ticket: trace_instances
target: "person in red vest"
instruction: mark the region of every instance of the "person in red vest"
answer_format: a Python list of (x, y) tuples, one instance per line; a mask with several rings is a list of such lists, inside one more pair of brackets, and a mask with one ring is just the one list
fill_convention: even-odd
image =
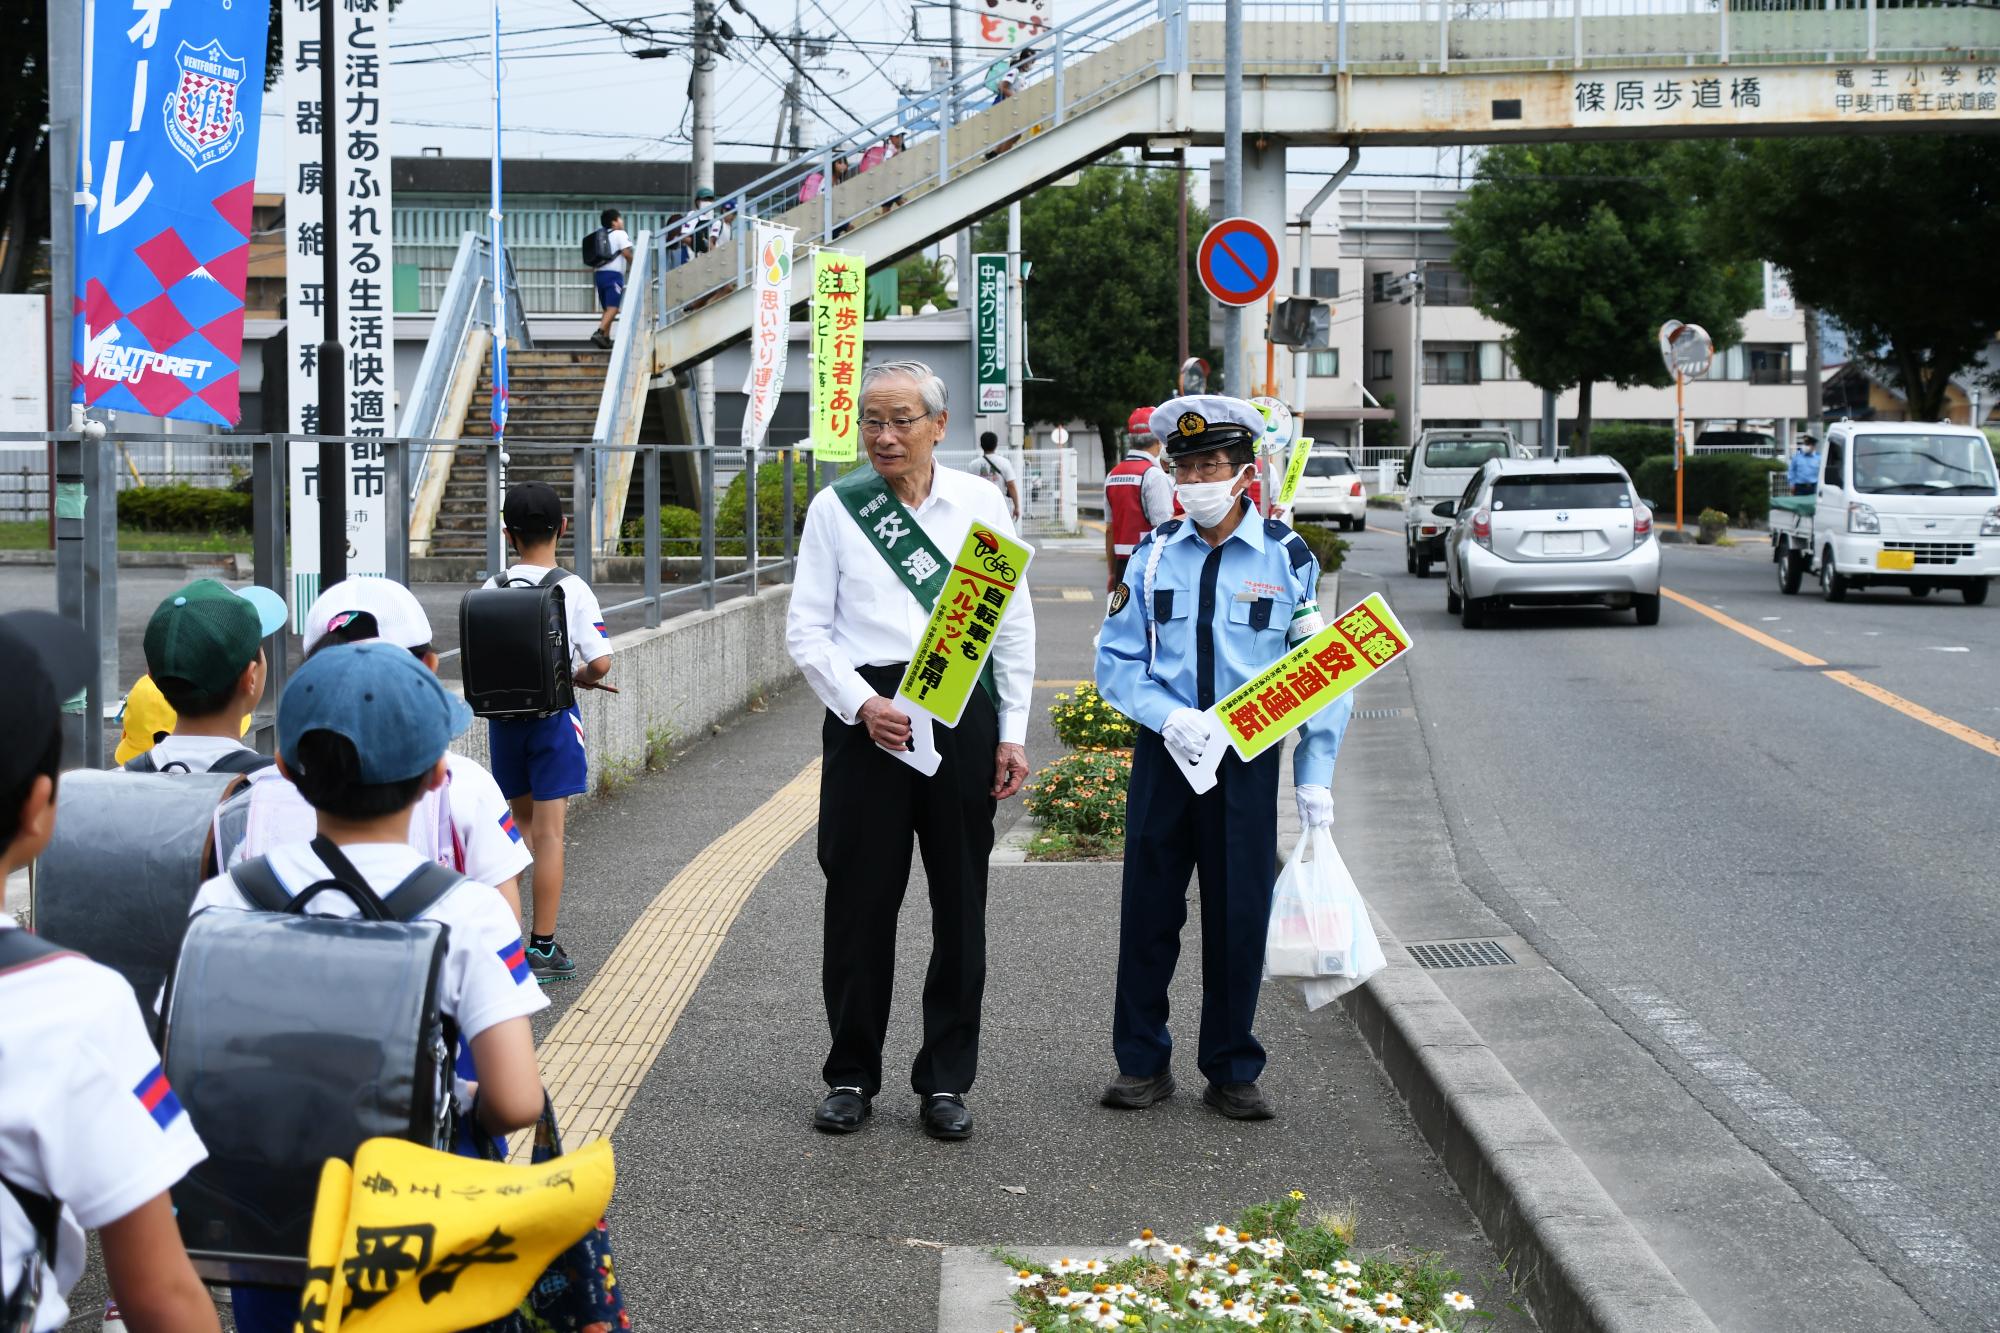
[(1135, 408), (1127, 423), (1127, 454), (1107, 475), (1105, 484), (1106, 552), (1108, 569), (1107, 592), (1116, 588), (1123, 576), (1130, 555), (1144, 534), (1173, 516), (1175, 505), (1172, 483), (1159, 463), (1161, 444), (1151, 433), (1149, 422), (1152, 407)]

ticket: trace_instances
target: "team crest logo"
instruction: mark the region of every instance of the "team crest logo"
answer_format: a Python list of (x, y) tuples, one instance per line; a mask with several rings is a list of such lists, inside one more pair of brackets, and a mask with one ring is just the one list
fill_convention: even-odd
[(1193, 411), (1182, 413), (1175, 426), (1179, 434), (1185, 437), (1205, 433), (1208, 424), (1203, 416)]
[(244, 121), (238, 106), (238, 92), (247, 74), (245, 62), (225, 52), (214, 39), (199, 48), (182, 41), (174, 58), (180, 79), (164, 105), (168, 141), (198, 171), (228, 158), (244, 137)]

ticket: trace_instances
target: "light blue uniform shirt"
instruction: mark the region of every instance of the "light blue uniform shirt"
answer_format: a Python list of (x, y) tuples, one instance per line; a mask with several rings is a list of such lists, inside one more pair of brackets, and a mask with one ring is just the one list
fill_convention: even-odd
[(1793, 452), (1788, 463), (1788, 482), (1795, 485), (1800, 483), (1816, 485), (1820, 479), (1823, 460), (1817, 451), (1809, 453), (1801, 450)]
[[(1319, 569), (1304, 541), (1281, 522), (1263, 520), (1252, 510), (1219, 548), (1211, 548), (1185, 518), (1159, 527), (1138, 542), (1100, 636), (1096, 665), (1096, 688), (1111, 706), (1157, 733), (1171, 713), (1182, 707), (1208, 708), (1288, 651), (1287, 627), (1299, 603), (1315, 600)], [(1295, 759), (1295, 782), (1329, 786), (1339, 745), (1354, 705), (1350, 691), (1303, 725)], [(1163, 548), (1150, 588), (1145, 581), (1155, 543)], [(1147, 631), (1158, 628), (1156, 657)]]

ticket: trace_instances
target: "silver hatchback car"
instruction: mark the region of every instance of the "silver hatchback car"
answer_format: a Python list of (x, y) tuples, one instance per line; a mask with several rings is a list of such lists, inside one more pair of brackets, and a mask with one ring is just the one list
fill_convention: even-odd
[(1602, 605), (1634, 609), (1639, 625), (1657, 625), (1660, 613), (1660, 557), (1651, 508), (1638, 497), (1624, 468), (1610, 457), (1581, 457), (1556, 460), (1492, 460), (1483, 465), (1459, 500), (1440, 503), (1433, 512), (1454, 522), (1445, 539), (1447, 609), (1471, 629), (1484, 623), (1490, 611), (1504, 605)]

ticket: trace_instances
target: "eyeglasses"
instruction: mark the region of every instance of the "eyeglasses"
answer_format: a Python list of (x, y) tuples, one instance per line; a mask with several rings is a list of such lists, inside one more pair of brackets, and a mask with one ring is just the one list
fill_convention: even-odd
[(1172, 475), (1178, 480), (1217, 479), (1224, 476), (1233, 476), (1241, 467), (1224, 454), (1210, 454), (1197, 461), (1177, 461), (1170, 464)]
[(907, 431), (920, 422), (934, 415), (931, 411), (918, 416), (889, 418), (864, 418), (860, 423), (862, 431), (866, 434), (878, 436), (886, 430), (892, 428), (899, 434)]

